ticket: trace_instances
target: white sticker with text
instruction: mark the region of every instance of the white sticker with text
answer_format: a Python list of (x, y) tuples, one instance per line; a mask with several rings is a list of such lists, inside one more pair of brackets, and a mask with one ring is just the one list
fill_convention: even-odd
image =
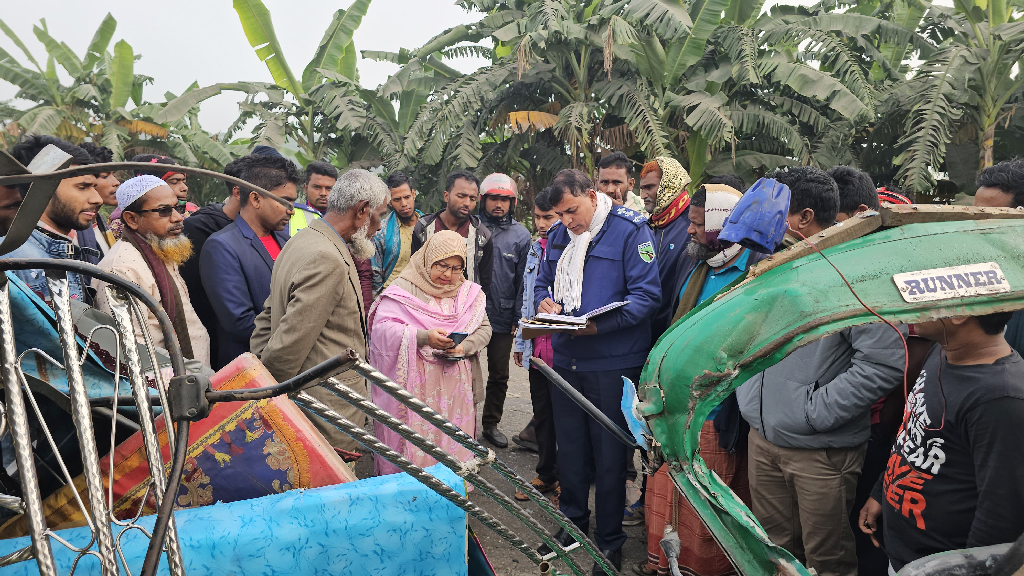
[(995, 262), (983, 263), (894, 274), (893, 279), (904, 300), (908, 302), (931, 301), (1010, 292), (1011, 288), (1004, 274)]

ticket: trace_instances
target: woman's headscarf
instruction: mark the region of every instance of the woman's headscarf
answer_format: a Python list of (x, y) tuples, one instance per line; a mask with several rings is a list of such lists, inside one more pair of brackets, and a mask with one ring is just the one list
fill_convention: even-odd
[(464, 279), (462, 274), (453, 274), (453, 284), (446, 285), (436, 284), (431, 280), (430, 273), (433, 264), (453, 256), (462, 257), (464, 267), (466, 263), (466, 240), (459, 234), (453, 231), (445, 230), (432, 235), (422, 247), (411, 256), (409, 264), (404, 268), (399, 277), (406, 280), (426, 293), (437, 298), (448, 298), (456, 295)]

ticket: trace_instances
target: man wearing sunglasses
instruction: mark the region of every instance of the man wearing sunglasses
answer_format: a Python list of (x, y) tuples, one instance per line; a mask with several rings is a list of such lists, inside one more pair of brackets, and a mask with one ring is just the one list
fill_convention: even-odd
[(272, 193), (273, 197), (260, 194), (254, 190), (240, 190), (239, 213), (233, 222), (207, 239), (200, 256), (200, 266), (202, 283), (218, 321), (218, 357), (213, 360), (213, 369), (219, 369), (249, 349), (249, 341), (255, 328), (255, 318), (263, 311), (265, 302), (271, 293), (271, 276), (275, 261), (289, 238), (287, 227), (294, 210), (293, 205), (301, 179), (298, 167), (291, 161), (280, 156), (266, 156), (252, 155), (243, 168), (241, 179)]
[[(99, 267), (138, 285), (161, 303), (173, 325), (183, 353), (187, 357), (210, 365), (210, 337), (191, 304), (188, 290), (178, 268), (192, 253), (191, 241), (182, 234), (186, 203), (180, 201), (171, 187), (160, 178), (148, 174), (128, 179), (117, 190), (116, 195), (123, 225), (122, 236), (99, 263)], [(156, 347), (166, 348), (156, 316), (151, 311), (146, 310), (147, 327)], [(110, 309), (103, 281), (94, 280), (93, 284), (97, 291), (96, 308), (108, 313)], [(137, 338), (143, 339), (141, 328), (136, 326)]]

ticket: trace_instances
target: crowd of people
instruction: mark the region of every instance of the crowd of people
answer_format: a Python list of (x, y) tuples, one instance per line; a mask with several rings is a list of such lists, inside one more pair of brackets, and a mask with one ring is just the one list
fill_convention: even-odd
[[(622, 376), (637, 381), (653, 344), (676, 322), (769, 255), (719, 241), (719, 234), (747, 186), (735, 175), (716, 176), (697, 186), (674, 158), (658, 157), (637, 168), (622, 151), (603, 155), (593, 175), (565, 169), (532, 198), (532, 232), (514, 218), (519, 192), (511, 176), (455, 170), (446, 177), (442, 209), (427, 215), (416, 209), (416, 183), (402, 171), (381, 176), (313, 161), (302, 170), (271, 147), (259, 146), (226, 166), (225, 172), (270, 193), (228, 183), (224, 201), (200, 207), (188, 202), (187, 176), (173, 159), (157, 155), (132, 158), (153, 165), (120, 183), (115, 173), (101, 172), (62, 180), (27, 242), (8, 256), (85, 260), (139, 285), (162, 304), (187, 358), (216, 371), (246, 352), (257, 355), (276, 380), (284, 381), (350, 348), (462, 429), (502, 450), (510, 440), (500, 429), (512, 363), (527, 369), (534, 417), (511, 441), (538, 454), (533, 485), (585, 533), (592, 527), (596, 545), (620, 569), (626, 525), (645, 524), (649, 557), (631, 570), (643, 576), (671, 572), (660, 541), (667, 530), (678, 530), (682, 544), (677, 565), (685, 575), (722, 576), (735, 570), (698, 515), (674, 486), (666, 465), (641, 479), (632, 453), (527, 361), (540, 358), (623, 429)], [(1024, 313), (953, 317), (899, 327), (871, 323), (817, 339), (743, 384), (707, 416), (701, 428), (700, 455), (709, 467), (747, 503), (769, 537), (822, 576), (884, 575), (933, 552), (1012, 541), (1024, 532), (1024, 455), (1019, 429), (1024, 417)], [(876, 188), (868, 174), (845, 165), (828, 171), (798, 166), (768, 175), (791, 191), (786, 247), (884, 203), (910, 204), (905, 194)], [(1024, 207), (1024, 161), (1008, 161), (980, 172), (976, 206)], [(470, 453), (353, 373), (337, 378), (461, 460)], [(79, 167), (111, 161), (111, 151), (93, 144), (77, 146), (50, 136), (30, 136), (8, 152), (25, 166), (47, 145), (56, 145)], [(619, 301), (628, 304), (589, 320), (581, 330), (523, 339), (518, 323), (541, 312), (578, 316)], [(104, 312), (109, 307), (102, 281), (70, 273), (70, 297)], [(28, 187), (0, 187), (0, 230), (6, 235)], [(311, 413), (310, 419), (338, 452), (358, 458), (360, 448), (351, 438)], [(376, 437), (421, 467), (434, 460), (379, 424)], [(360, 412), (325, 389), (313, 387), (311, 393), (349, 421), (366, 422)], [(12, 272), (45, 302), (51, 299), (45, 277), (38, 269)], [(165, 344), (151, 312), (146, 325), (157, 347)], [(627, 482), (641, 484), (640, 499), (627, 503)], [(397, 472), (387, 461), (376, 459), (377, 474)], [(563, 529), (555, 539), (568, 547), (573, 538)], [(590, 487), (596, 490), (591, 524)]]

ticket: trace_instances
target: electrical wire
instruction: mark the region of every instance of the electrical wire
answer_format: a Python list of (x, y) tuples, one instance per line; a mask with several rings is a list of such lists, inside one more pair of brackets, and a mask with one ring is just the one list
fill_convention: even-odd
[[(812, 249), (820, 255), (837, 273), (846, 285), (851, 293), (864, 309), (879, 319), (894, 330), (898, 335), (903, 346), (904, 352), (903, 385), (904, 395), (905, 399), (908, 395), (907, 372), (909, 368), (909, 350), (906, 339), (900, 330), (891, 322), (883, 317), (861, 299), (849, 281), (845, 276), (838, 268), (814, 243), (809, 241), (801, 232), (790, 227), (789, 229), (798, 235), (810, 245)], [(906, 424), (907, 416), (910, 412), (905, 410), (902, 426)]]

